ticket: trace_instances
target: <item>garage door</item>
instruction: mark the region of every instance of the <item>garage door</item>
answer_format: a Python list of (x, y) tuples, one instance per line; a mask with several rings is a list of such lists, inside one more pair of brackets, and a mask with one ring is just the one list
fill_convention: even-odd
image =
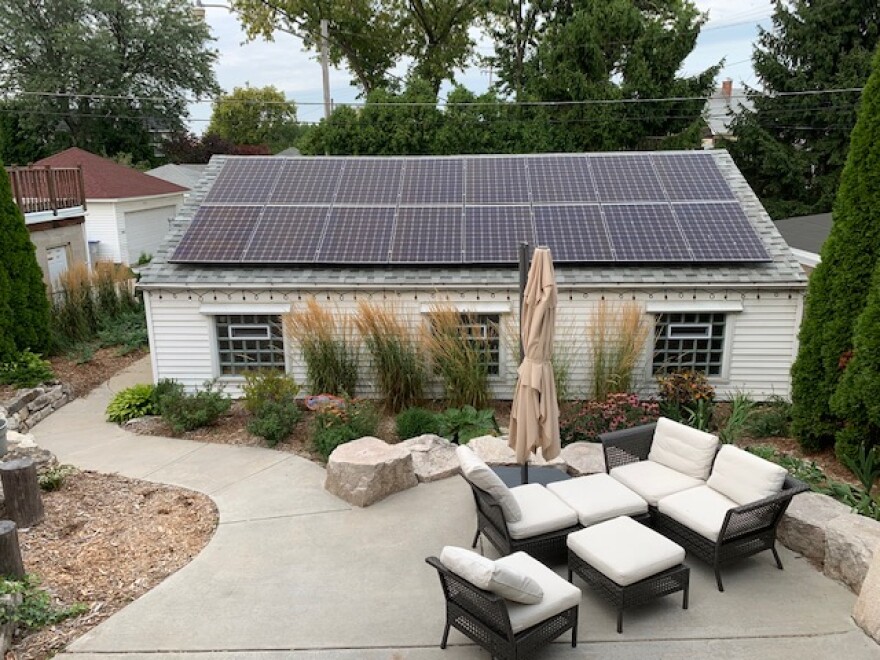
[(127, 247), (128, 263), (136, 263), (141, 254), (154, 254), (168, 231), (171, 219), (174, 217), (176, 206), (172, 205), (151, 209), (125, 212), (125, 230)]

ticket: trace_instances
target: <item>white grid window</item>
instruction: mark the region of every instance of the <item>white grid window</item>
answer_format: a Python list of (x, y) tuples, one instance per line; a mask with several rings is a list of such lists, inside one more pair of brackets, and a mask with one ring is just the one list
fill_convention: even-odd
[(499, 334), (500, 318), (499, 314), (472, 314), (468, 313), (461, 316), (462, 329), (483, 353), (487, 361), (487, 373), (491, 376), (498, 376), (500, 372), (500, 338)]
[(656, 315), (653, 361), (653, 374), (660, 375), (675, 371), (688, 370), (700, 372), (710, 376), (718, 376), (722, 375), (725, 337), (726, 313), (713, 313), (661, 313)]
[(285, 365), (282, 321), (279, 315), (217, 315), (215, 319), (220, 370), (221, 375), (237, 375), (247, 371), (258, 369), (270, 369), (285, 370)]

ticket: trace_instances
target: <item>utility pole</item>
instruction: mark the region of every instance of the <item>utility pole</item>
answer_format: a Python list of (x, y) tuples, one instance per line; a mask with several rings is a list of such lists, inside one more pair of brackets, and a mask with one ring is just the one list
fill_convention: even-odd
[(329, 27), (328, 19), (324, 18), (320, 20), (321, 40), (321, 61), (323, 85), (324, 106), (325, 118), (329, 120), (331, 113), (331, 102), (329, 82), (329, 54), (328, 49)]

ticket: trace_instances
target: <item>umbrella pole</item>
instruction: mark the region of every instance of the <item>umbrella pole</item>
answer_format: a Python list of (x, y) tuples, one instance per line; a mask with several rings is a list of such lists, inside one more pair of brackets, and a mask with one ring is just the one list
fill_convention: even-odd
[[(520, 317), (519, 330), (519, 363), (521, 364), (524, 359), (524, 346), (522, 338), (522, 318), (524, 298), (524, 294), (527, 282), (530, 252), (530, 244), (522, 241), (519, 245), (519, 311)], [(528, 458), (521, 467), (521, 484), (528, 484)]]

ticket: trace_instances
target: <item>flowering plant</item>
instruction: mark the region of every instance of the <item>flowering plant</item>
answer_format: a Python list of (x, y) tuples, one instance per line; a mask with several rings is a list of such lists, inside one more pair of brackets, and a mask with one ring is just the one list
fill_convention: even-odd
[(572, 405), (563, 410), (560, 416), (560, 436), (563, 445), (578, 441), (598, 442), (600, 434), (621, 429), (630, 428), (656, 421), (659, 416), (659, 404), (655, 401), (641, 401), (637, 395), (629, 393), (613, 393), (602, 401), (589, 401)]

